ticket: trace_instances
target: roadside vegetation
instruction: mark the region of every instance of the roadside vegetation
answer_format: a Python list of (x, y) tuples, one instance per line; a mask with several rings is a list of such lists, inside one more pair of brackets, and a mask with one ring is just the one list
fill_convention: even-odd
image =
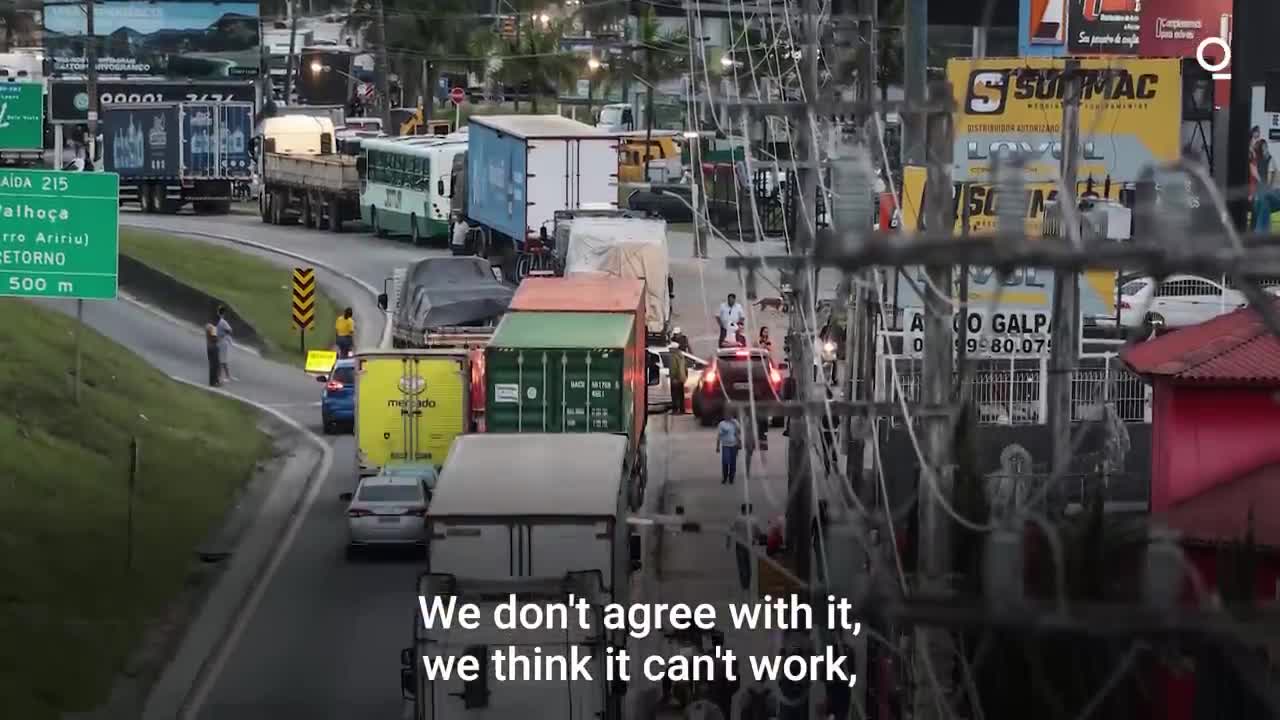
[[(121, 252), (188, 285), (220, 299), (232, 307), (257, 330), (266, 346), (264, 350), (267, 356), (280, 361), (295, 364), (302, 360), (298, 332), (293, 326), (291, 316), (292, 271), (252, 255), (197, 240), (122, 228), (120, 234)], [(322, 292), (317, 291), (315, 325), (307, 334), (306, 345), (311, 349), (331, 347), (333, 340), (333, 328), (338, 309), (335, 303)]]
[[(79, 406), (72, 404), (74, 320), (23, 301), (0, 300), (8, 320), (0, 331), (0, 638), (0, 702), (4, 717), (53, 720), (66, 711), (86, 711), (107, 700), (113, 680), (142, 639), (145, 627), (179, 594), (193, 567), (195, 548), (217, 525), (259, 461), (270, 454), (270, 438), (257, 428), (255, 414), (240, 404), (172, 381), (130, 352), (87, 328), (83, 329), (83, 384)], [(126, 564), (130, 438), (138, 439), (140, 462), (136, 479), (132, 571)]]

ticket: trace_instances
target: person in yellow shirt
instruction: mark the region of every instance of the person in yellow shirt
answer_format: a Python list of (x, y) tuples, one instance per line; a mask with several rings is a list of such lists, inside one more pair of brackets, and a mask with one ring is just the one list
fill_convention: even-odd
[(355, 326), (353, 315), (353, 311), (351, 307), (347, 307), (342, 314), (335, 322), (336, 345), (341, 357), (349, 356), (353, 350)]

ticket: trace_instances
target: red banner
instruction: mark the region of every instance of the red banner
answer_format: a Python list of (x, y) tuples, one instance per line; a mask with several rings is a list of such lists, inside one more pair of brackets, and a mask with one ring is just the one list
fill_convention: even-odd
[[(1222, 62), (1229, 59), (1229, 47), (1232, 31), (1232, 0), (1144, 0), (1142, 7), (1139, 49), (1142, 56), (1151, 57), (1171, 57), (1194, 58), (1201, 57), (1213, 74), (1230, 76), (1230, 66), (1220, 67)], [(1229, 80), (1220, 76), (1215, 83), (1215, 101), (1220, 106), (1229, 104)], [(1202, 43), (1206, 43), (1203, 52), (1199, 51)]]

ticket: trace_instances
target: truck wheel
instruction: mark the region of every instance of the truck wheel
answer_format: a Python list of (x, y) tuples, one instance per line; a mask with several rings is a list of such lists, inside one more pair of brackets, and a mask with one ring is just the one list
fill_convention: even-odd
[(384, 229), (380, 227), (377, 215), (376, 207), (372, 206), (370, 208), (370, 221), (372, 226), (373, 234), (377, 237), (382, 238), (387, 236)]
[(139, 187), (139, 200), (143, 213), (150, 214), (156, 212), (156, 207), (155, 198), (153, 194), (153, 185), (147, 184)]
[(342, 218), (340, 212), (340, 204), (336, 198), (331, 198), (328, 203), (328, 226), (331, 231), (337, 233), (342, 232)]
[(270, 200), (272, 194), (264, 189), (259, 191), (259, 206), (262, 222), (269, 224), (273, 222)]
[(223, 200), (221, 201), (216, 201), (212, 203), (212, 211), (216, 214), (229, 214), (231, 210), (231, 200)]
[(280, 225), (284, 224), (284, 194), (278, 191), (272, 193), (271, 200), (272, 224)]
[(410, 236), (411, 242), (414, 246), (418, 246), (421, 242), (420, 232), (418, 226), (416, 214), (411, 214), (410, 221)]
[(312, 198), (310, 194), (304, 193), (301, 198), (301, 222), (304, 227), (311, 228), (318, 224), (315, 217), (316, 209), (313, 204)]

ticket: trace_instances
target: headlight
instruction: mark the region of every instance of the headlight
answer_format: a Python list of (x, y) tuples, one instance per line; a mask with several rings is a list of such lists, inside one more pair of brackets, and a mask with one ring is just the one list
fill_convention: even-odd
[(836, 344), (833, 342), (827, 341), (824, 346), (824, 351), (827, 353), (834, 353), (836, 350)]

